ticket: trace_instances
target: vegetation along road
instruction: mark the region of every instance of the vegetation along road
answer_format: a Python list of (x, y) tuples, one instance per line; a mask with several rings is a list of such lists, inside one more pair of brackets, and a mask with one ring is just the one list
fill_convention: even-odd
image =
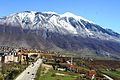
[(34, 80), (36, 73), (38, 69), (38, 68), (42, 62), (42, 59), (38, 59), (37, 61), (26, 68), (27, 69), (23, 71), (15, 80)]

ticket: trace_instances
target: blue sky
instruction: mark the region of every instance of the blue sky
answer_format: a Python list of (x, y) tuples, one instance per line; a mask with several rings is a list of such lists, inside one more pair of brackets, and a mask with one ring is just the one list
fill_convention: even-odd
[(120, 23), (119, 25), (120, 21), (120, 0), (1, 0), (0, 3), (0, 16), (4, 16), (14, 13), (24, 11), (30, 11), (28, 10), (44, 12), (45, 11), (53, 11), (57, 13), (62, 14), (66, 12), (70, 12), (77, 15), (81, 16), (98, 24), (105, 28), (109, 28), (115, 31), (120, 33)]

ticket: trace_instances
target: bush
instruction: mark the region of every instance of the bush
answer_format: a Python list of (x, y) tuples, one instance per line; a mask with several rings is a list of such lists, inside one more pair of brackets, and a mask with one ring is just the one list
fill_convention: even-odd
[(52, 73), (51, 77), (55, 77), (57, 75), (54, 73)]
[(0, 80), (4, 80), (4, 78), (2, 74), (0, 74)]

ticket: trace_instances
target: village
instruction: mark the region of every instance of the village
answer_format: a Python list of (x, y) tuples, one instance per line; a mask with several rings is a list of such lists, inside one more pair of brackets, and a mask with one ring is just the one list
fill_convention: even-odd
[[(6, 46), (0, 46), (0, 80), (2, 80), (2, 78), (4, 78), (3, 80), (5, 79), (6, 80), (12, 80), (19, 74), (27, 68), (30, 64), (35, 62), (38, 58), (43, 58), (47, 56), (48, 57), (52, 56), (54, 54), (50, 54), (50, 52), (47, 52), (34, 49), (28, 49), (21, 47), (23, 48), (14, 48)], [(15, 74), (14, 72), (15, 70)], [(10, 78), (11, 77), (13, 78)]]
[[(76, 76), (74, 78), (66, 79), (65, 80), (100, 80), (111, 80), (109, 79), (118, 80), (120, 79), (120, 76), (117, 77), (109, 75), (108, 72), (115, 72), (118, 76), (120, 72), (120, 62), (118, 61), (112, 61), (112, 65), (110, 60), (106, 61), (102, 60), (96, 60), (89, 58), (85, 59), (85, 58), (78, 57), (65, 55), (61, 54), (61, 56), (59, 53), (52, 51), (53, 52), (47, 51), (43, 51), (35, 49), (19, 48), (13, 48), (6, 46), (1, 46), (0, 49), (0, 80), (12, 80), (14, 79), (31, 64), (38, 60), (39, 58), (42, 59), (42, 65), (44, 65), (43, 67), (47, 66), (51, 66), (50, 69), (49, 67), (45, 73), (41, 73), (41, 72), (41, 68), (39, 72), (39, 69), (38, 69), (35, 80), (41, 80), (43, 79), (42, 78), (40, 79), (41, 74), (43, 75), (41, 76), (47, 75), (48, 72), (52, 70), (56, 76), (62, 76), (71, 75), (69, 74), (73, 73), (71, 74)], [(57, 80), (64, 80), (63, 77), (60, 79)], [(44, 78), (43, 80), (49, 80)], [(53, 75), (52, 73), (51, 75)], [(116, 73), (117, 72), (119, 73)]]

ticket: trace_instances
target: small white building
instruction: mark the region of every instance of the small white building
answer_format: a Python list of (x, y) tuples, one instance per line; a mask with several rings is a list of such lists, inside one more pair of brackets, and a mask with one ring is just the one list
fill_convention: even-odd
[(3, 63), (14, 62), (18, 62), (18, 57), (16, 55), (18, 54), (11, 52), (1, 52), (0, 57), (0, 61)]
[(14, 60), (14, 55), (6, 55), (4, 59), (4, 63), (11, 62), (15, 61)]

